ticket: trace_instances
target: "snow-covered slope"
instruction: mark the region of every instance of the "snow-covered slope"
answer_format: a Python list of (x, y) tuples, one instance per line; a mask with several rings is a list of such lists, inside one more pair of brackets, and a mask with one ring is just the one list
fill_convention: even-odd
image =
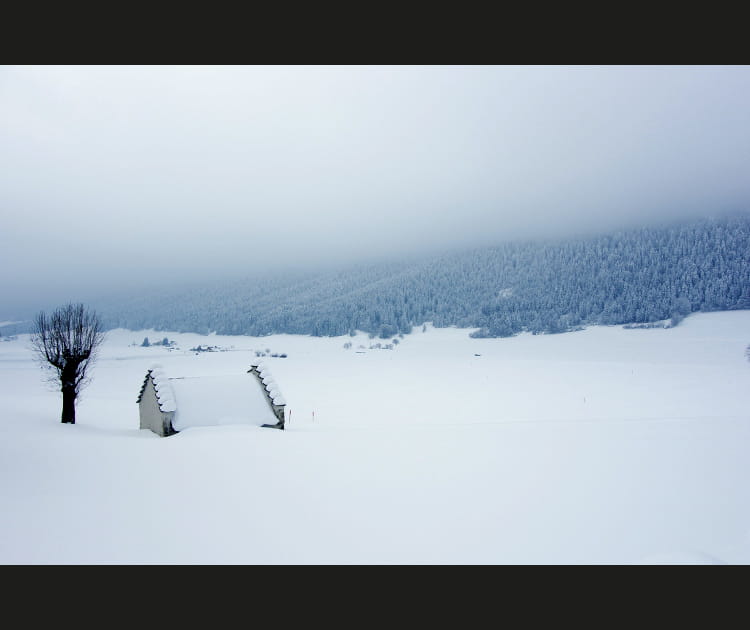
[[(601, 326), (556, 336), (526, 334), (504, 339), (471, 339), (463, 329), (429, 329), (404, 337), (392, 350), (369, 348), (379, 341), (366, 336), (327, 338), (282, 335), (258, 338), (208, 336), (148, 331), (111, 331), (79, 404), (76, 426), (59, 424), (60, 394), (45, 388), (40, 369), (31, 359), (26, 335), (0, 345), (0, 563), (615, 563), (750, 562), (750, 364), (743, 353), (750, 342), (750, 310), (692, 315), (676, 328), (635, 330)], [(189, 428), (167, 439), (139, 429), (137, 397), (146, 369), (157, 362), (170, 374), (244, 374), (258, 353), (289, 355), (285, 358), (264, 357), (288, 402), (285, 432), (244, 425)], [(145, 335), (175, 339), (180, 350), (136, 345)], [(225, 352), (190, 352), (198, 344), (217, 346)]]

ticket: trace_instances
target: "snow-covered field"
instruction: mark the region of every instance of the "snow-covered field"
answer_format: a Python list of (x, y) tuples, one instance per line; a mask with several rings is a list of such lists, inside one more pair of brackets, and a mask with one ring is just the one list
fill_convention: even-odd
[[(0, 344), (0, 563), (17, 563), (432, 563), (750, 563), (750, 363), (743, 353), (750, 342), (750, 310), (692, 315), (675, 329), (624, 330), (620, 327), (595, 327), (574, 333), (494, 339), (469, 339), (467, 330), (418, 328), (391, 350), (367, 349), (382, 340), (359, 337), (319, 338), (285, 335), (258, 338), (209, 336), (149, 331), (111, 331), (78, 406), (76, 426), (60, 424), (60, 393), (48, 389), (28, 349), (28, 335)], [(147, 368), (159, 362), (169, 374), (242, 374), (266, 348), (287, 358), (265, 358), (288, 404), (286, 432), (243, 424), (190, 429), (166, 439), (139, 428), (137, 396)], [(168, 336), (181, 348), (138, 347), (146, 334), (153, 341)], [(196, 344), (224, 346), (225, 352), (189, 352)]]

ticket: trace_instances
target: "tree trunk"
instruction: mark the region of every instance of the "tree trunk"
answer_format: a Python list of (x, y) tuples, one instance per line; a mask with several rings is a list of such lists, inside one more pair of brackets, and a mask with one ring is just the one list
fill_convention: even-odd
[(75, 401), (76, 395), (75, 388), (67, 387), (62, 389), (62, 394), (63, 400), (61, 422), (75, 424)]

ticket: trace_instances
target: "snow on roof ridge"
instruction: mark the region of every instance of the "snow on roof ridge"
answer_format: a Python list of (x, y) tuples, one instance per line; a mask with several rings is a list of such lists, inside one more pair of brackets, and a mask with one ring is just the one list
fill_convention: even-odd
[(264, 362), (260, 362), (256, 363), (252, 363), (250, 368), (254, 368), (262, 385), (266, 395), (273, 405), (285, 406), (286, 402), (279, 389), (269, 369)]
[(177, 410), (174, 392), (169, 382), (169, 378), (161, 365), (155, 364), (148, 370), (151, 377), (156, 395), (158, 406), (162, 412), (172, 412)]

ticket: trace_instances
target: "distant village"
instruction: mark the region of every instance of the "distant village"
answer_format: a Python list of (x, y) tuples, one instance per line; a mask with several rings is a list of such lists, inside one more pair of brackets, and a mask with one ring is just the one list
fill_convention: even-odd
[[(167, 348), (169, 351), (180, 350), (175, 340), (169, 340), (166, 336), (161, 340), (151, 342), (147, 336), (140, 344), (135, 341), (129, 345), (132, 347), (160, 347)], [(188, 351), (196, 354), (208, 352), (220, 352), (235, 351), (234, 346), (226, 347), (218, 345), (199, 344), (194, 347), (190, 347)], [(272, 352), (270, 348), (264, 351), (260, 350), (255, 350), (255, 357), (287, 358), (288, 354), (284, 353)]]

